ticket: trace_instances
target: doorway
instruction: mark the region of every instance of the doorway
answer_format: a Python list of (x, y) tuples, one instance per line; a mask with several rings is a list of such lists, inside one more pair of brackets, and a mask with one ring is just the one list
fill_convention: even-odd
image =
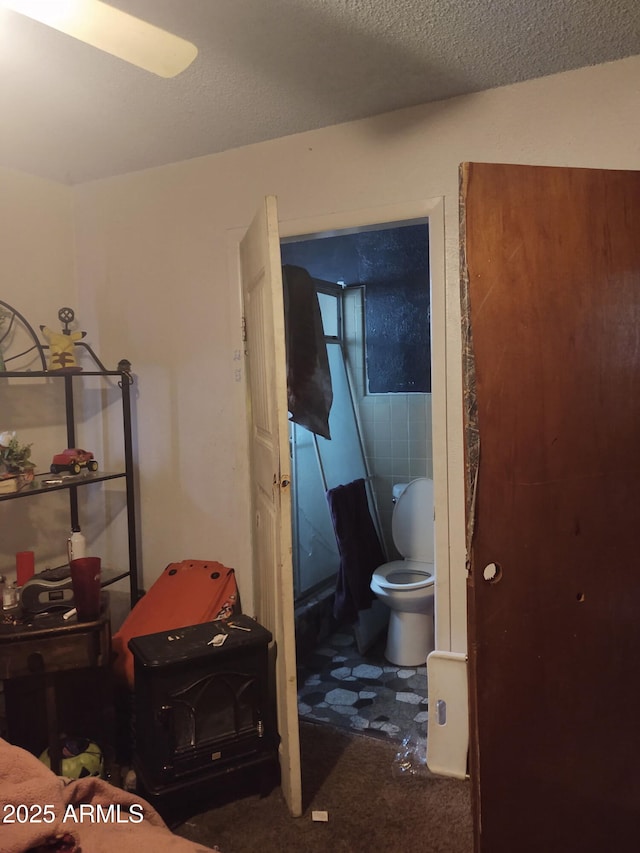
[(436, 565), (436, 647), (442, 651), (452, 650), (452, 625), (458, 635), (466, 626), (461, 605), (466, 595), (463, 573), (451, 574), (447, 432), (447, 399), (444, 199), (439, 197), (291, 220), (280, 220), (275, 197), (267, 195), (249, 227), (228, 232), (229, 268), (237, 271), (244, 323), (243, 345), (245, 367), (235, 373), (241, 382), (245, 373), (249, 420), (247, 451), (238, 458), (239, 470), (247, 470), (252, 521), (251, 595), (256, 618), (275, 635), (279, 650), (275, 663), (283, 791), (293, 815), (301, 814), (298, 713), (295, 677), (296, 660), (291, 545), (290, 483), (280, 448), (288, 447), (287, 398), (284, 345), (284, 318), (280, 246), (280, 238), (321, 235), (325, 233), (428, 218), (431, 289), (431, 341), (433, 385), (432, 408), (434, 493), (438, 511), (435, 521)]
[(431, 295), (428, 218), (379, 224), (284, 239), (281, 244), (282, 264), (304, 267), (314, 280), (322, 315), (334, 391), (329, 440), (292, 423), (290, 433), (293, 480), (292, 505), (293, 554), (300, 709), (301, 716), (401, 740), (405, 735), (420, 736), (426, 729), (426, 667), (411, 670), (390, 666), (383, 655), (388, 609), (376, 602), (373, 613), (365, 611), (367, 626), (340, 625), (332, 617), (332, 598), (340, 559), (326, 499), (326, 490), (363, 476), (368, 486), (370, 507), (388, 559), (398, 559), (391, 534), (393, 487), (425, 475), (433, 479), (431, 333), (430, 313)]
[(442, 651), (451, 651), (458, 647), (466, 649), (466, 598), (465, 577), (463, 572), (452, 575), (451, 570), (449, 462), (447, 432), (447, 374), (446, 367), (447, 309), (445, 289), (445, 220), (444, 199), (440, 196), (360, 209), (346, 210), (295, 219), (280, 219), (278, 223), (279, 238), (283, 246), (291, 237), (298, 241), (379, 228), (388, 228), (419, 222), (428, 222), (431, 320), (431, 373), (432, 379), (431, 412), (435, 503), (438, 508), (435, 520), (435, 544), (437, 565), (435, 618), (436, 648)]

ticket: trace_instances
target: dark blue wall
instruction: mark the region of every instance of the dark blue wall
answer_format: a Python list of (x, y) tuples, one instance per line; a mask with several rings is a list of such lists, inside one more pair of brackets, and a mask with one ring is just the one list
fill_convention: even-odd
[(430, 314), (428, 227), (425, 223), (282, 244), (282, 262), (305, 267), (313, 277), (335, 282), (344, 281), (347, 286), (360, 285), (365, 286), (365, 342), (369, 393), (427, 393), (431, 390)]

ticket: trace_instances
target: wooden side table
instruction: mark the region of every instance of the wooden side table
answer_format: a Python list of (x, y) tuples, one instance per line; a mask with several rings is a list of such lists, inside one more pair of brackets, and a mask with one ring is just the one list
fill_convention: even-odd
[(114, 717), (111, 678), (111, 631), (108, 607), (104, 606), (99, 618), (89, 622), (78, 622), (75, 617), (66, 622), (60, 613), (50, 614), (17, 624), (0, 624), (0, 675), (4, 688), (8, 740), (38, 755), (47, 744), (53, 772), (60, 773), (61, 761), (61, 735), (86, 736), (101, 744), (106, 760), (113, 744)]

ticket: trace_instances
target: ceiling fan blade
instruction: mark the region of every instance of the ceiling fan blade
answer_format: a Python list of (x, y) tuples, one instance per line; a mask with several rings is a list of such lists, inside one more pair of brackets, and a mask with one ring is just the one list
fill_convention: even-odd
[(188, 67), (199, 53), (195, 45), (184, 39), (98, 0), (1, 0), (1, 5), (44, 24), (139, 67), (165, 78), (174, 77)]

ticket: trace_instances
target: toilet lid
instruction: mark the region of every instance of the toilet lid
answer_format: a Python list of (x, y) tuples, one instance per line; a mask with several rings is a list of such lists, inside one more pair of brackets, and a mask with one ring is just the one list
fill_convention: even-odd
[(398, 499), (392, 515), (392, 534), (395, 545), (401, 555), (407, 559), (430, 563), (434, 558), (434, 509), (433, 480), (426, 478), (419, 478), (410, 482)]

